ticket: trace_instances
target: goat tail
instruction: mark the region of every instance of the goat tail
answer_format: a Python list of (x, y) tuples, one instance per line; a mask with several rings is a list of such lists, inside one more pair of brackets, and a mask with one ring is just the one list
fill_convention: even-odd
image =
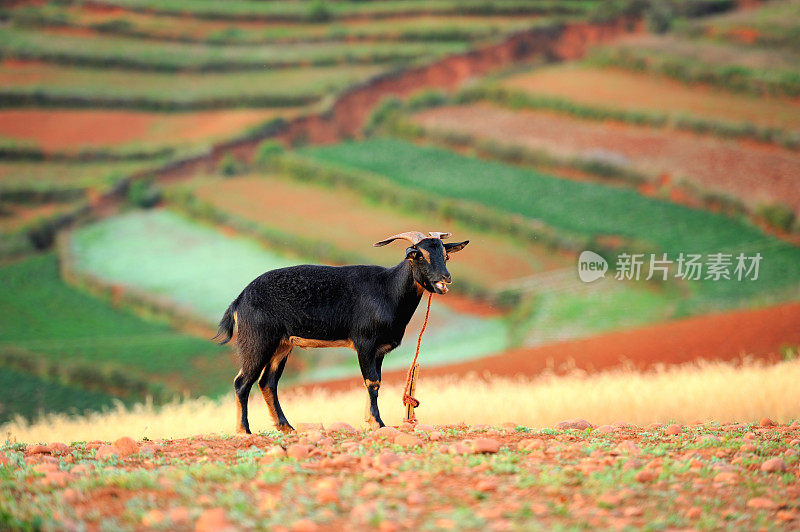
[(239, 303), (238, 298), (231, 303), (231, 304), (227, 309), (219, 323), (217, 335), (210, 340), (217, 341), (219, 345), (223, 345), (229, 342), (233, 336), (234, 328), (236, 324), (236, 309)]

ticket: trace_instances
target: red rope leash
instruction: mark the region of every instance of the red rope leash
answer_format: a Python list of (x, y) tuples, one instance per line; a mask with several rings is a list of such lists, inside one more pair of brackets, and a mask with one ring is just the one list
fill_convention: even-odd
[(411, 395), (412, 382), (415, 368), (416, 367), (420, 349), (422, 336), (427, 326), (428, 322), (432, 297), (433, 293), (429, 293), (426, 312), (424, 322), (419, 335), (413, 361), (408, 371), (406, 384), (403, 396), (403, 404), (412, 407), (411, 416), (404, 421), (416, 424), (417, 420), (413, 412), (413, 408), (419, 407), (420, 403), (418, 400)]

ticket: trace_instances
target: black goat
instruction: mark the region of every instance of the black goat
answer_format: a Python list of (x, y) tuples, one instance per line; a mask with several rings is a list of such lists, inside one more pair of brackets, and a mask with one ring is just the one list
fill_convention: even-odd
[(449, 233), (405, 232), (373, 244), (381, 247), (399, 238), (411, 241), (403, 261), (393, 268), (370, 265), (340, 266), (303, 265), (272, 270), (263, 274), (250, 283), (227, 309), (220, 323), (218, 337), (222, 345), (232, 338), (234, 326), (238, 327), (238, 348), (242, 367), (234, 381), (238, 412), (237, 431), (250, 433), (247, 411), (249, 393), (256, 380), (278, 430), (293, 431), (278, 402), (277, 385), (292, 347), (349, 347), (356, 350), (369, 401), (366, 419), (372, 428), (384, 426), (379, 413), (377, 401), (381, 380), (381, 367), (384, 356), (400, 344), (407, 325), (416, 309), (425, 290), (440, 294), (447, 293), (451, 277), (446, 266), (449, 254), (463, 249), (470, 241), (444, 244), (441, 239), (449, 237)]

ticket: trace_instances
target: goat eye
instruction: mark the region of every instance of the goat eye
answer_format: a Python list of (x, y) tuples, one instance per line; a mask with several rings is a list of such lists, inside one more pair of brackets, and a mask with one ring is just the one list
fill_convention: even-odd
[(446, 254), (445, 257), (445, 261), (449, 261), (450, 257), (449, 254)]

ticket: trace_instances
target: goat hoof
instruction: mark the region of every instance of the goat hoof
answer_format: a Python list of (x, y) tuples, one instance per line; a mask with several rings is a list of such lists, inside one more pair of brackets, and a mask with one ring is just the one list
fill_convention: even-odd
[(286, 433), (290, 433), (295, 431), (295, 430), (291, 425), (287, 423), (288, 424), (281, 424), (276, 426), (276, 429), (281, 432)]

